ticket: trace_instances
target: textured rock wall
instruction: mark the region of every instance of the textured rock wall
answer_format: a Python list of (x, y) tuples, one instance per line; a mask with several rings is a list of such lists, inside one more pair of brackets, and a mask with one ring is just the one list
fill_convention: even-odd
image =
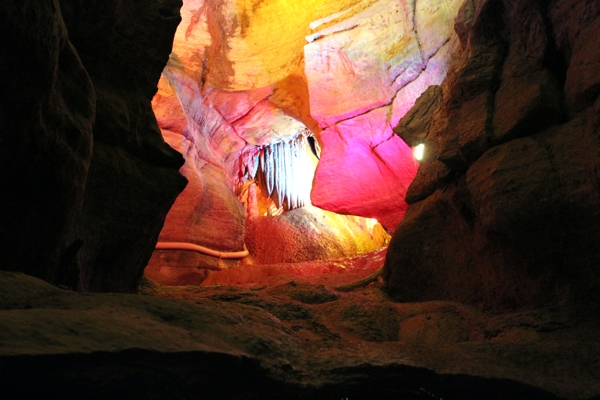
[(160, 73), (167, 60), (175, 30), (179, 20), (180, 1), (90, 1), (65, 0), (34, 2), (4, 2), (1, 7), (2, 53), (0, 116), (2, 162), (2, 217), (0, 241), (3, 245), (1, 268), (27, 272), (53, 282), (82, 290), (101, 291), (134, 291), (149, 258), (169, 207), (186, 182), (177, 171), (184, 159), (164, 143), (150, 105)]
[[(303, 59), (303, 49), (311, 21), (343, 10), (347, 16), (355, 15), (370, 5), (352, 1), (336, 1), (324, 5), (317, 2), (304, 2), (301, 8), (282, 1), (220, 2), (191, 0), (183, 3), (182, 22), (177, 31), (170, 60), (159, 85), (159, 91), (153, 100), (153, 107), (165, 139), (185, 155), (186, 163), (181, 172), (192, 182), (178, 198), (168, 216), (160, 237), (161, 241), (188, 242), (223, 251), (240, 251), (245, 240), (252, 243), (258, 238), (244, 238), (258, 231), (246, 228), (244, 210), (238, 198), (245, 188), (234, 192), (245, 180), (244, 176), (261, 150), (276, 143), (293, 141), (301, 135), (318, 134), (321, 129), (311, 115), (308, 86)], [(266, 197), (295, 197), (301, 186), (310, 186), (315, 166), (302, 164), (302, 170), (283, 179), (274, 194), (262, 194)], [(295, 237), (289, 237), (287, 241), (280, 237), (280, 245), (294, 247)], [(297, 198), (310, 198), (308, 190)], [(277, 257), (290, 259), (276, 250)], [(307, 181), (305, 185), (300, 184), (300, 175)], [(324, 246), (322, 253), (330, 254)], [(284, 168), (277, 168), (278, 175)], [(284, 30), (286, 35), (277, 35)], [(273, 244), (272, 239), (264, 242)]]
[(21, 2), (1, 2), (0, 8), (0, 138), (0, 268), (21, 271), (52, 281), (60, 267), (61, 256), (69, 244), (67, 237), (81, 208), (92, 151), (92, 131), (95, 115), (95, 98), (92, 83), (75, 49), (68, 38), (67, 30), (60, 14), (58, 1), (25, 1)]
[(415, 175), (417, 167), (410, 148), (392, 132), (392, 128), (414, 103), (416, 99), (428, 86), (441, 83), (445, 76), (450, 56), (458, 42), (452, 29), (454, 18), (463, 0), (443, 1), (436, 0), (390, 1), (374, 1), (355, 15), (342, 15), (332, 20), (326, 19), (313, 23), (314, 32), (306, 38), (309, 42), (305, 47), (306, 72), (310, 97), (311, 113), (324, 130), (320, 135), (323, 145), (323, 152), (316, 174), (312, 197), (313, 204), (335, 212), (376, 218), (392, 233), (402, 219), (407, 205), (404, 201), (406, 191)]
[(600, 62), (599, 42), (600, 2), (557, 2), (497, 0), (471, 1), (464, 3), (455, 25), (461, 44), (460, 51), (455, 54), (447, 78), (440, 87), (431, 87), (394, 130), (410, 145), (426, 143), (426, 155), (407, 194), (408, 207), (405, 218), (392, 239), (385, 266), (385, 277), (389, 290), (403, 301), (452, 299), (496, 310), (559, 304), (572, 301), (598, 301), (600, 251), (597, 246), (600, 229), (600, 191), (598, 174), (600, 150), (598, 131), (598, 78), (592, 71)]
[[(406, 206), (404, 195), (417, 170), (411, 149), (392, 132), (392, 128), (427, 87), (443, 80), (451, 53), (459, 42), (451, 26), (462, 0), (370, 1), (339, 0), (326, 3), (309, 1), (299, 7), (282, 0), (222, 2), (206, 0), (186, 0), (182, 9), (182, 22), (176, 34), (172, 54), (153, 106), (164, 136), (185, 155), (187, 163), (183, 173), (193, 182), (178, 199), (168, 217), (160, 240), (185, 241), (229, 251), (240, 250), (243, 240), (244, 222), (231, 189), (244, 174), (245, 163), (263, 146), (292, 138), (302, 132), (312, 132), (324, 148), (315, 178), (310, 200), (319, 207), (339, 213), (376, 218), (391, 232), (403, 217)], [(292, 178), (289, 186), (299, 185)], [(174, 116), (173, 109), (182, 109)]]
[[(255, 7), (249, 2), (219, 2), (191, 0), (185, 2), (181, 10), (182, 22), (177, 30), (169, 63), (159, 84), (159, 90), (152, 104), (165, 139), (187, 159), (182, 172), (191, 183), (178, 198), (170, 212), (160, 237), (161, 241), (189, 242), (223, 251), (240, 251), (243, 247), (245, 236), (245, 211), (235, 192), (236, 184), (243, 178), (246, 165), (256, 155), (258, 147), (294, 137), (308, 128), (300, 121), (314, 125), (309, 115), (307, 99), (303, 92), (306, 86), (302, 70), (288, 59), (298, 60), (301, 50), (285, 51), (287, 44), (280, 44), (285, 48), (279, 48), (263, 38), (272, 27), (285, 21), (266, 17), (272, 12), (276, 15), (283, 13), (282, 2), (270, 1)], [(277, 57), (269, 66), (260, 61), (259, 48)], [(293, 49), (299, 38), (303, 41), (303, 32), (287, 36)], [(240, 26), (240, 19), (248, 19), (249, 11), (253, 17)], [(255, 78), (246, 78), (251, 72)]]

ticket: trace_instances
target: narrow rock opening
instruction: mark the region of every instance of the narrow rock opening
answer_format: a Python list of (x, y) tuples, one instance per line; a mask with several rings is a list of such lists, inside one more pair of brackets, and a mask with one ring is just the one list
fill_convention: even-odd
[[(185, 0), (173, 54), (156, 91), (156, 80), (167, 61), (179, 19), (180, 0), (149, 1), (20, 0), (0, 2), (0, 128), (0, 270), (0, 303), (0, 393), (7, 398), (50, 398), (423, 399), (598, 399), (600, 394), (600, 316), (600, 200), (599, 1), (441, 0), (304, 0)], [(294, 153), (314, 136), (322, 147), (309, 198), (297, 191), (297, 168), (305, 166)], [(167, 286), (140, 279), (160, 232), (160, 241), (146, 273), (170, 280)], [(417, 171), (411, 147), (426, 146)], [(384, 228), (395, 232), (387, 249), (377, 250), (387, 239)]]
[[(241, 271), (279, 264), (295, 264), (307, 274), (312, 269), (300, 263), (321, 262), (315, 271), (338, 261), (340, 271), (350, 267), (354, 259), (385, 247), (406, 210), (405, 194), (418, 169), (412, 149), (391, 130), (427, 87), (443, 82), (452, 51), (459, 43), (452, 27), (461, 2), (457, 0), (431, 10), (418, 2), (374, 2), (307, 4), (298, 9), (278, 0), (257, 8), (251, 2), (213, 6), (211, 0), (186, 0), (181, 11), (182, 21), (175, 36), (173, 51), (152, 104), (165, 140), (187, 159), (181, 172), (191, 181), (172, 207), (159, 238), (159, 247), (150, 261), (145, 275), (167, 284), (202, 284), (209, 275), (224, 274), (224, 270)], [(164, 243), (182, 243), (180, 250)], [(247, 254), (231, 261), (229, 255)], [(189, 254), (191, 248), (200, 249), (198, 254)], [(293, 28), (284, 21), (294, 18)]]

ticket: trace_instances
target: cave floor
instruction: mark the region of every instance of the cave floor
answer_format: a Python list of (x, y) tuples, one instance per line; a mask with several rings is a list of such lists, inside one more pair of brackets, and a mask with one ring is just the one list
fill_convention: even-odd
[(19, 273), (0, 272), (0, 397), (5, 398), (306, 399), (446, 399), (591, 399), (600, 396), (600, 321), (598, 311), (580, 307), (547, 308), (494, 316), (469, 306), (451, 302), (397, 303), (386, 296), (379, 281), (350, 292), (338, 292), (332, 287), (359, 279), (373, 272), (372, 266), (342, 274), (332, 273), (308, 275), (278, 274), (242, 284), (172, 287), (146, 280), (137, 295), (117, 294), (82, 294), (64, 290)]

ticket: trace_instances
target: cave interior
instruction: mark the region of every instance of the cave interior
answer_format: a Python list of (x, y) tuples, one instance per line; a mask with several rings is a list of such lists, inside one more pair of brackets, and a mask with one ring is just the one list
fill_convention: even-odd
[(0, 241), (0, 398), (298, 399), (600, 399), (600, 31), (600, 0), (345, 0), (292, 2), (285, 0), (5, 0), (0, 2)]

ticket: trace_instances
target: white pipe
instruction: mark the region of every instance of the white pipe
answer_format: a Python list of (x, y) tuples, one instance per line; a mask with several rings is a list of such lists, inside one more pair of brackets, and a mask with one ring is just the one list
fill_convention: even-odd
[(155, 249), (160, 250), (181, 250), (194, 251), (203, 254), (215, 257), (222, 259), (240, 259), (245, 257), (249, 255), (249, 252), (244, 243), (244, 250), (235, 252), (223, 252), (210, 249), (209, 248), (191, 243), (181, 242), (158, 242), (155, 247)]

